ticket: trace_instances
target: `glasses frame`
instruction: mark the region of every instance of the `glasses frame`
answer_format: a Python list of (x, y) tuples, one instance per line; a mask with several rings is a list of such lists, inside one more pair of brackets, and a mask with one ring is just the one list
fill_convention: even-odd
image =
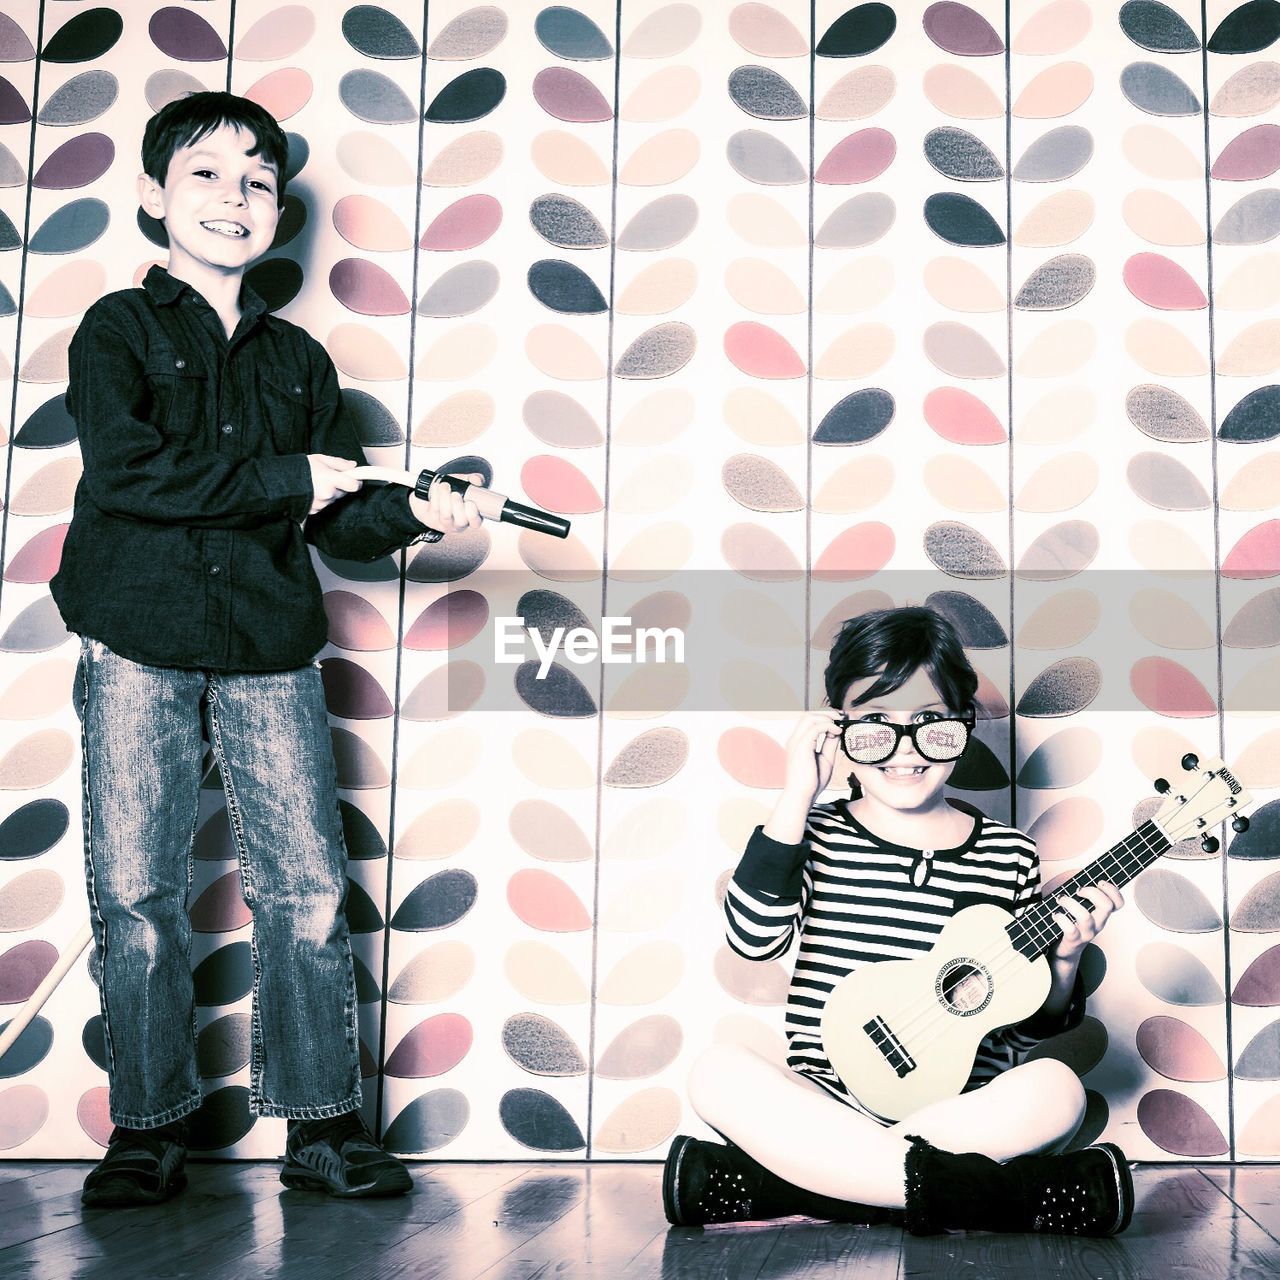
[[(952, 763), (960, 759), (967, 747), (976, 722), (976, 717), (972, 712), (959, 716), (949, 716), (938, 719), (907, 724), (885, 721), (869, 721), (841, 716), (836, 722), (840, 730), (840, 745), (843, 752), (853, 763), (874, 766), (892, 758), (900, 747), (903, 736), (910, 737), (913, 747), (921, 758), (933, 764)], [(892, 730), (895, 736), (892, 748), (884, 755), (872, 761), (860, 760), (849, 751), (846, 742), (846, 733), (854, 724), (886, 728)], [(941, 759), (931, 756), (923, 749), (917, 736), (920, 731), (941, 724), (962, 724), (966, 731), (965, 747), (955, 756)]]

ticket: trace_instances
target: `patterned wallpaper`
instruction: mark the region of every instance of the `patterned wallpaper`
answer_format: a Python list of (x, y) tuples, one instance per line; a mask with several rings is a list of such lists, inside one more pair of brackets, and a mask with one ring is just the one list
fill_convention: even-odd
[[(1257, 797), (1253, 828), (1212, 855), (1185, 841), (1129, 890), (1130, 905), (1089, 953), (1090, 1017), (1041, 1049), (1078, 1070), (1090, 1096), (1083, 1142), (1107, 1134), (1136, 1159), (1280, 1158), (1280, 658), (1280, 318), (1280, 2), (906, 3), (614, 3), (333, 5), (214, 0), (176, 5), (9, 0), (0, 16), (0, 381), (6, 425), (0, 637), (0, 1024), (19, 1007), (84, 920), (77, 729), (69, 698), (75, 650), (49, 598), (80, 467), (74, 427), (63, 406), (69, 340), (87, 305), (163, 260), (163, 230), (136, 210), (137, 149), (147, 115), (187, 89), (228, 87), (266, 105), (290, 132), (292, 180), (275, 246), (250, 280), (278, 311), (314, 332), (333, 356), (371, 461), (399, 467), (479, 466), (499, 489), (573, 518), (565, 543), (495, 525), (369, 565), (317, 559), (332, 631), (322, 656), (349, 849), (367, 1113), (396, 1151), (442, 1158), (654, 1158), (693, 1118), (682, 1087), (692, 1057), (715, 1037), (778, 1041), (787, 968), (738, 960), (721, 941), (719, 899), (740, 847), (780, 784), (788, 711), (816, 698), (833, 623), (862, 608), (927, 599), (955, 619), (983, 679), (979, 741), (956, 776), (958, 793), (1037, 837), (1047, 880), (1072, 873), (1150, 813), (1153, 781), (1188, 751), (1227, 757)], [(203, 796), (191, 904), (204, 1104), (192, 1140), (204, 1152), (275, 1155), (283, 1125), (247, 1113), (249, 924), (215, 777)], [(82, 960), (0, 1065), (0, 1155), (93, 1157), (109, 1133), (98, 1001)], [(714, 652), (712, 691), (680, 667), (555, 668), (549, 680), (492, 664), (494, 619), (518, 614), (547, 627), (617, 615), (700, 634)]]

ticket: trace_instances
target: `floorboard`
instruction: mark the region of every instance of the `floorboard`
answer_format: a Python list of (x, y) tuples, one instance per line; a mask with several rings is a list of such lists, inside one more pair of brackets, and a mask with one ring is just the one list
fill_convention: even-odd
[(1129, 1231), (1111, 1240), (963, 1232), (916, 1239), (890, 1226), (858, 1227), (800, 1219), (709, 1228), (668, 1228), (660, 1203), (661, 1166), (653, 1164), (414, 1163), (415, 1192), (406, 1198), (342, 1203), (279, 1186), (277, 1163), (192, 1162), (188, 1190), (164, 1206), (123, 1211), (83, 1210), (78, 1193), (89, 1164), (26, 1162), (0, 1167), (0, 1274), (7, 1280), (243, 1280), (589, 1280), (807, 1280), (855, 1275), (863, 1280), (1020, 1280), (1038, 1276), (1067, 1280), (1269, 1280), (1280, 1273), (1280, 1166), (1135, 1165), (1136, 1211)]

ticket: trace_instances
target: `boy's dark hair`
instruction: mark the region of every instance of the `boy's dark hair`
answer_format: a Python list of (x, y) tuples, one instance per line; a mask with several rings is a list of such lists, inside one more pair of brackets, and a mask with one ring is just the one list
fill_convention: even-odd
[(256, 141), (247, 154), (260, 155), (277, 171), (277, 200), (283, 205), (289, 142), (275, 118), (261, 106), (246, 98), (220, 91), (191, 92), (167, 104), (147, 121), (142, 144), (142, 163), (144, 172), (160, 185), (164, 185), (172, 157), (179, 148), (188, 147), (224, 125), (248, 131)]
[(928, 607), (913, 606), (873, 611), (845, 621), (834, 643), (825, 672), (826, 696), (831, 707), (840, 708), (852, 682), (881, 673), (869, 690), (858, 700), (862, 703), (900, 688), (918, 668), (926, 670), (949, 709), (960, 715), (973, 711), (979, 680), (966, 656), (957, 632), (948, 620)]

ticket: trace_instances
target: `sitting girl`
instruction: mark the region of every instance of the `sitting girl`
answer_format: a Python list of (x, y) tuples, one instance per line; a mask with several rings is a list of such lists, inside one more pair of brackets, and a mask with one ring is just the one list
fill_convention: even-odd
[[(950, 623), (930, 609), (914, 607), (877, 611), (844, 623), (824, 674), (828, 705), (801, 717), (788, 741), (785, 785), (768, 821), (753, 833), (728, 889), (725, 905), (730, 946), (747, 959), (769, 961), (800, 939), (785, 1019), (789, 1046), (785, 1064), (743, 1044), (717, 1044), (698, 1058), (688, 1083), (693, 1108), (729, 1145), (677, 1136), (667, 1158), (662, 1197), (669, 1222), (679, 1225), (803, 1215), (852, 1222), (899, 1221), (915, 1234), (958, 1229), (1109, 1235), (1125, 1229), (1132, 1214), (1132, 1183), (1123, 1153), (1111, 1143), (1061, 1155), (1085, 1116), (1085, 1093), (1076, 1073), (1056, 1059), (1020, 1060), (1040, 1040), (1079, 1025), (1085, 1004), (1078, 969), (1082, 953), (1123, 898), (1106, 882), (1067, 902), (1054, 918), (1063, 935), (1047, 956), (1053, 982), (1036, 1015), (985, 1037), (963, 1093), (928, 1104), (894, 1125), (862, 1107), (828, 1062), (820, 1032), (823, 1007), (836, 982), (862, 964), (915, 958), (928, 950), (948, 919), (963, 906), (986, 901), (1018, 914), (1039, 897), (1039, 870), (1033, 844), (1024, 834), (942, 794), (974, 723), (978, 680)], [(841, 749), (852, 759), (853, 798), (817, 804)]]

